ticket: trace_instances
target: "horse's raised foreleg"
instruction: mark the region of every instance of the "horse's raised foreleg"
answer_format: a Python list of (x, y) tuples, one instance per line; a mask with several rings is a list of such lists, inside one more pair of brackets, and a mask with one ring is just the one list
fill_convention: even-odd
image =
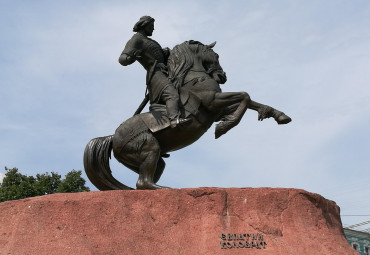
[(223, 116), (222, 121), (216, 125), (215, 134), (216, 139), (227, 132), (238, 124), (246, 111), (250, 102), (250, 96), (245, 92), (229, 92), (221, 93), (215, 93), (215, 97), (213, 101), (210, 106), (210, 109), (215, 108), (213, 109), (220, 108), (231, 107), (235, 109), (233, 112), (227, 115)]
[(266, 105), (261, 104), (252, 100), (251, 99), (249, 106), (247, 107), (258, 112), (258, 120), (261, 121), (266, 118), (268, 118), (273, 117), (278, 124), (286, 124), (290, 122), (291, 120), (291, 118), (282, 112), (271, 107)]

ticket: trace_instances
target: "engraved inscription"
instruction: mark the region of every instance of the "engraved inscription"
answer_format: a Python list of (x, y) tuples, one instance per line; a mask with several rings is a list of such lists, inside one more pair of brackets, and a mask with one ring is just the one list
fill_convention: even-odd
[(220, 240), (221, 249), (245, 248), (266, 249), (267, 244), (264, 240), (263, 235), (259, 233), (238, 233), (240, 234), (221, 233), (220, 237), (221, 241)]

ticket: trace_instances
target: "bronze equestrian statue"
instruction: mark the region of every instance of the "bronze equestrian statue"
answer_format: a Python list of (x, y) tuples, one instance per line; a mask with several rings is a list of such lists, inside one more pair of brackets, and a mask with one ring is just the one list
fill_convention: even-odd
[[(292, 119), (280, 111), (268, 106), (252, 101), (249, 95), (245, 92), (222, 92), (220, 85), (226, 82), (226, 75), (219, 63), (219, 55), (212, 50), (216, 43), (205, 45), (197, 41), (190, 40), (174, 47), (166, 58), (165, 50), (161, 49), (158, 43), (147, 38), (154, 29), (154, 18), (151, 22), (138, 22), (141, 27), (138, 31), (139, 43), (136, 42), (135, 35), (128, 43), (119, 60), (122, 65), (132, 64), (136, 59), (147, 71), (147, 86), (151, 105), (148, 112), (135, 115), (121, 124), (116, 130), (114, 135), (94, 138), (87, 144), (84, 154), (84, 165), (86, 173), (91, 182), (100, 190), (133, 189), (121, 183), (112, 176), (109, 164), (112, 149), (115, 157), (118, 161), (139, 175), (136, 185), (136, 189), (154, 189), (167, 188), (157, 184), (165, 168), (165, 163), (163, 158), (168, 157), (168, 153), (185, 147), (196, 141), (211, 127), (214, 122), (219, 122), (215, 128), (215, 138), (217, 139), (239, 123), (245, 112), (248, 108), (258, 112), (258, 120), (273, 117), (278, 124), (288, 124)], [(148, 20), (150, 16), (145, 16), (140, 20)], [(143, 29), (147, 31), (143, 37), (141, 33)], [(171, 96), (162, 96), (162, 93), (171, 94)], [(170, 92), (164, 91), (170, 87)], [(174, 100), (178, 103), (173, 106)], [(175, 88), (175, 93), (171, 88)]]

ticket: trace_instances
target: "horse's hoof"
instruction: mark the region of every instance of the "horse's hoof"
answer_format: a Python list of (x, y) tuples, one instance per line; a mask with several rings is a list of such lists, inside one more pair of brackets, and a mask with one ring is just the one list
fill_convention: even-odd
[(235, 126), (233, 122), (229, 121), (222, 121), (216, 125), (215, 132), (215, 139), (217, 139), (221, 136), (227, 133), (231, 128)]
[(292, 119), (288, 116), (283, 113), (284, 114), (282, 114), (274, 120), (276, 120), (276, 121), (279, 125), (282, 124), (289, 124), (287, 123), (291, 122)]
[(220, 122), (222, 123), (217, 124), (215, 128), (215, 139), (217, 139), (221, 136), (226, 133), (225, 129), (224, 127), (226, 126), (221, 124), (224, 122)]
[(216, 129), (215, 132), (215, 139), (217, 139), (223, 135), (224, 134), (226, 133), (221, 131), (220, 131)]

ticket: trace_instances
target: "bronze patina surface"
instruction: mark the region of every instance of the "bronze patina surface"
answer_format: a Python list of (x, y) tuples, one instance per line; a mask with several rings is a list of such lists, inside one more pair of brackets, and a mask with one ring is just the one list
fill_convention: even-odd
[[(219, 84), (224, 84), (227, 80), (226, 74), (220, 65), (218, 54), (213, 51), (214, 43), (207, 45), (195, 40), (187, 41), (176, 46), (171, 50), (167, 48), (163, 49), (157, 42), (149, 38), (154, 30), (154, 19), (148, 16), (143, 16), (136, 24), (134, 28), (135, 35), (128, 42), (119, 59), (121, 65), (126, 66), (138, 61), (147, 71), (147, 84), (148, 94), (133, 117), (125, 121), (118, 127), (113, 135), (95, 138), (90, 141), (86, 147), (84, 155), (84, 165), (86, 173), (91, 182), (100, 190), (127, 189), (131, 188), (119, 182), (112, 176), (109, 164), (109, 160), (112, 149), (115, 158), (121, 163), (139, 175), (136, 185), (136, 189), (153, 189), (168, 188), (156, 184), (164, 171), (165, 165), (163, 158), (168, 157), (168, 153), (185, 147), (196, 141), (211, 127), (214, 122), (219, 122), (215, 128), (215, 139), (219, 138), (239, 123), (248, 108), (258, 112), (258, 121), (272, 117), (279, 124), (288, 124), (292, 119), (282, 112), (271, 107), (252, 100), (247, 92), (222, 92)], [(140, 113), (148, 100), (151, 104), (149, 113)]]

